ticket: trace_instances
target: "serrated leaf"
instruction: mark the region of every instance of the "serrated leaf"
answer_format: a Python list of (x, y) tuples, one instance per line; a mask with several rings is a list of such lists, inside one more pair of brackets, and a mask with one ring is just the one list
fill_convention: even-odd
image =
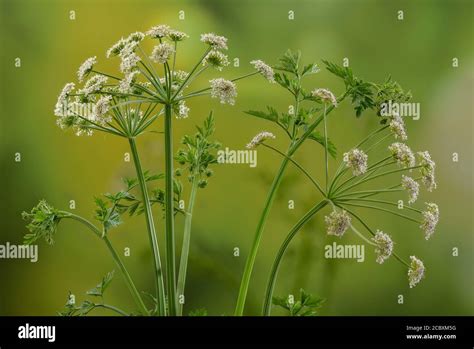
[(100, 283), (90, 290), (85, 293), (88, 295), (102, 297), (105, 291), (110, 284), (112, 280), (114, 275), (114, 271), (111, 271), (105, 275)]
[[(309, 135), (308, 138), (317, 142), (323, 146), (324, 148), (325, 146), (325, 140), (323, 135), (316, 131), (315, 131)], [(328, 153), (335, 159), (337, 155), (337, 149), (335, 145), (328, 138)]]
[(278, 122), (279, 117), (278, 113), (273, 107), (267, 106), (267, 112), (261, 111), (255, 111), (253, 110), (245, 111), (245, 113), (254, 116), (274, 122)]

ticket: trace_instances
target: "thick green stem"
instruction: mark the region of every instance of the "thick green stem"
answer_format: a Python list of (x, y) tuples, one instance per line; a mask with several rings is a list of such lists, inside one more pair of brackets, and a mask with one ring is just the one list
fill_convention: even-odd
[[(262, 233), (277, 190), (282, 178), (285, 169), (288, 164), (290, 158), (311, 134), (314, 130), (321, 122), (324, 116), (320, 115), (306, 130), (301, 137), (291, 144), (286, 156), (283, 160), (271, 186), (262, 214), (260, 218), (251, 248), (249, 256), (247, 258), (241, 283), (234, 315), (242, 317), (244, 308), (250, 280), (251, 275), (255, 261)], [(335, 108), (332, 104), (326, 111), (326, 116)], [(347, 92), (337, 100), (341, 102), (346, 96), (348, 92)], [(294, 115), (298, 115), (297, 111)]]
[(274, 289), (279, 268), (284, 255), (289, 245), (294, 237), (305, 224), (319, 211), (328, 204), (328, 200), (323, 200), (306, 213), (293, 227), (290, 231), (280, 247), (278, 252), (272, 265), (272, 267), (267, 285), (264, 301), (262, 315), (269, 316), (271, 311), (271, 303)]
[[(187, 209), (185, 215), (184, 229), (183, 238), (182, 249), (181, 253), (177, 287), (177, 291), (178, 297), (184, 296), (185, 285), (190, 244), (191, 230), (193, 210), (197, 191), (198, 187), (198, 180), (196, 176), (195, 176), (192, 183), (190, 196)], [(183, 308), (183, 304), (180, 302), (178, 302), (178, 315), (182, 316)]]
[(241, 282), (235, 312), (235, 316), (242, 316), (244, 309), (247, 294), (250, 280), (257, 253), (263, 230), (278, 188), (283, 176), (284, 171), (289, 163), (289, 158), (285, 157), (282, 161), (279, 169), (273, 181), (268, 195), (265, 204), (262, 214), (258, 223), (256, 231), (249, 256), (247, 258)]
[(135, 166), (143, 201), (144, 211), (148, 233), (152, 251), (156, 291), (156, 297), (158, 301), (158, 305), (159, 315), (166, 315), (165, 299), (163, 275), (159, 250), (158, 244), (149, 197), (145, 179), (138, 152), (134, 138), (129, 138), (129, 142)]
[(124, 264), (117, 253), (107, 236), (102, 236), (102, 232), (93, 224), (86, 219), (82, 217), (68, 212), (67, 217), (75, 220), (85, 225), (90, 229), (100, 238), (104, 241), (112, 256), (116, 264), (120, 270), (122, 274), (132, 296), (141, 313), (144, 315), (148, 315), (149, 314), (148, 310), (143, 301), (133, 281)]
[(168, 305), (169, 315), (173, 316), (177, 315), (176, 277), (175, 254), (174, 214), (174, 201), (173, 178), (173, 162), (172, 113), (172, 108), (170, 104), (166, 104), (165, 107), (165, 169), (165, 211), (166, 241), (166, 261)]

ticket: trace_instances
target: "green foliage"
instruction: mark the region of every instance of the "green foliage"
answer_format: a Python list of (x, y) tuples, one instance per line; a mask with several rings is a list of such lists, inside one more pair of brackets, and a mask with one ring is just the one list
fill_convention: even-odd
[(28, 245), (31, 244), (39, 239), (44, 238), (47, 243), (51, 245), (54, 243), (54, 237), (58, 225), (62, 218), (66, 217), (67, 214), (55, 209), (44, 200), (41, 200), (38, 205), (32, 208), (31, 212), (22, 212), (22, 218), (29, 223), (25, 227), (31, 232), (24, 235), (24, 244)]
[[(68, 297), (68, 298), (63, 310), (57, 313), (61, 316), (85, 316), (95, 308), (104, 306), (104, 304), (99, 303), (95, 303), (88, 300), (84, 300), (83, 302), (76, 306), (76, 300), (74, 295), (70, 291)], [(110, 284), (112, 280), (114, 275), (114, 271), (113, 271), (106, 274), (102, 279), (100, 283), (93, 288), (86, 292), (86, 295), (103, 298), (104, 293)]]
[[(323, 135), (316, 131), (313, 131), (307, 138), (315, 141), (322, 145), (324, 148), (325, 144), (325, 139)], [(336, 158), (337, 154), (337, 150), (336, 147), (333, 142), (330, 141), (330, 139), (328, 139), (328, 153), (334, 158)]]
[(110, 284), (114, 276), (114, 271), (112, 271), (108, 273), (103, 277), (102, 281), (93, 288), (86, 292), (87, 295), (95, 296), (99, 297), (103, 297), (103, 295), (105, 291)]
[(303, 289), (300, 289), (300, 297), (297, 301), (296, 299), (293, 300), (289, 297), (278, 297), (276, 296), (272, 298), (272, 303), (275, 305), (285, 309), (289, 312), (289, 316), (313, 316), (317, 315), (317, 310), (320, 309), (325, 300), (323, 299), (305, 292)]
[[(319, 67), (314, 62), (301, 67), (301, 53), (288, 50), (279, 60), (279, 64), (273, 67), (280, 72), (275, 72), (275, 81), (282, 87), (291, 93), (295, 99), (296, 104), (293, 113), (285, 112), (280, 113), (273, 106), (267, 106), (265, 111), (251, 110), (245, 111), (246, 114), (275, 123), (283, 130), (291, 140), (296, 140), (307, 130), (310, 125), (319, 125), (322, 119), (313, 117), (318, 113), (322, 113), (323, 107), (320, 105), (324, 102), (319, 98), (313, 97), (311, 93), (305, 90), (302, 84), (302, 79), (306, 76), (320, 72)], [(319, 132), (315, 131), (308, 138), (320, 144), (324, 147), (325, 145), (324, 137), (321, 137)], [(328, 153), (335, 158), (337, 154), (336, 146), (328, 139)], [(302, 105), (302, 102), (313, 102), (313, 104), (306, 107)]]
[[(380, 116), (381, 105), (391, 100), (392, 102), (401, 103), (410, 100), (412, 96), (410, 92), (405, 92), (398, 83), (394, 81), (389, 77), (381, 84), (371, 82), (367, 82), (355, 76), (350, 68), (346, 67), (342, 67), (336, 64), (323, 60), (323, 62), (326, 66), (327, 70), (340, 78), (344, 81), (346, 89), (346, 93), (351, 97), (352, 103), (356, 112), (356, 116), (360, 117), (365, 110), (372, 109)], [(381, 122), (385, 122), (383, 118)]]
[(208, 316), (207, 310), (204, 308), (199, 308), (197, 309), (192, 310), (189, 312), (189, 316), (195, 317), (202, 316)]
[[(209, 166), (218, 162), (217, 161), (215, 151), (220, 148), (220, 143), (209, 139), (213, 134), (215, 130), (215, 124), (212, 111), (201, 126), (196, 126), (198, 132), (193, 136), (185, 135), (181, 142), (185, 147), (178, 150), (175, 160), (188, 171), (189, 175), (188, 177), (191, 182), (196, 178), (199, 182), (199, 187), (204, 188), (207, 184), (207, 180), (202, 178), (207, 178), (212, 175), (212, 171), (210, 171)], [(177, 174), (182, 175), (182, 173), (179, 168)]]

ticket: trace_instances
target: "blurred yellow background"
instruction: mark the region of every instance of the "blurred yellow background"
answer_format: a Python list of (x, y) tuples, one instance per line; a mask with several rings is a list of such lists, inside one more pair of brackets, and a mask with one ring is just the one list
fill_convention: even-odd
[[(273, 65), (288, 48), (302, 51), (304, 63), (326, 59), (341, 64), (345, 56), (357, 76), (370, 81), (382, 81), (389, 74), (413, 94), (413, 102), (421, 103), (421, 121), (408, 120), (409, 144), (415, 150), (429, 150), (437, 164), (438, 191), (421, 194), (418, 204), (431, 200), (439, 204), (442, 219), (434, 236), (428, 242), (415, 224), (373, 211), (363, 211), (373, 225), (393, 235), (398, 253), (406, 258), (414, 254), (422, 259), (427, 267), (426, 278), (415, 288), (409, 290), (405, 268), (393, 258), (381, 266), (375, 263), (372, 248), (366, 247), (366, 262), (324, 259), (324, 246), (335, 240), (324, 235), (322, 214), (315, 218), (292, 244), (280, 272), (275, 293), (279, 295), (294, 293), (300, 288), (327, 298), (321, 315), (473, 315), (474, 305), (473, 293), (473, 122), (473, 5), (471, 1), (377, 1), (373, 0), (297, 1), (245, 0), (143, 1), (70, 1), (0, 0), (1, 57), (1, 213), (0, 242), (20, 243), (26, 230), (20, 215), (43, 198), (59, 209), (67, 209), (71, 199), (77, 202), (75, 213), (93, 219), (93, 196), (122, 189), (120, 178), (133, 175), (133, 165), (122, 160), (129, 147), (124, 140), (102, 134), (81, 138), (57, 128), (52, 110), (63, 84), (76, 80), (76, 70), (84, 59), (97, 54), (101, 70), (115, 71), (119, 62), (105, 59), (105, 51), (121, 37), (164, 22), (191, 35), (179, 51), (178, 68), (189, 69), (203, 52), (198, 34), (213, 31), (229, 38), (229, 58), (239, 58), (241, 67), (227, 67), (222, 76), (229, 78), (251, 71), (250, 60), (259, 58)], [(186, 311), (205, 306), (211, 315), (232, 314), (245, 259), (272, 178), (280, 162), (278, 156), (260, 148), (257, 169), (247, 165), (217, 166), (207, 188), (198, 193), (192, 236), (186, 298)], [(61, 223), (54, 247), (40, 242), (38, 262), (0, 259), (0, 315), (53, 315), (64, 306), (69, 290), (81, 301), (84, 293), (115, 267), (104, 246), (96, 237), (73, 222)], [(241, 149), (258, 132), (265, 129), (278, 135), (274, 144), (284, 150), (287, 142), (275, 126), (242, 113), (245, 109), (263, 110), (267, 104), (286, 110), (291, 101), (285, 91), (257, 76), (239, 83), (237, 104), (232, 107), (206, 97), (192, 100), (190, 118), (175, 121), (175, 145), (214, 109), (216, 120), (216, 138), (231, 149)], [(306, 179), (290, 165), (268, 221), (252, 278), (246, 313), (258, 314), (271, 262), (287, 231), (319, 198)], [(142, 215), (109, 232), (112, 241), (120, 251), (129, 246), (133, 254), (124, 260), (141, 290), (153, 290), (151, 256)], [(328, 129), (340, 155), (377, 126), (378, 119), (369, 111), (357, 120), (347, 100), (331, 116)], [(145, 168), (163, 172), (162, 135), (150, 133), (138, 140)], [(309, 141), (295, 156), (317, 178), (324, 178), (323, 148)], [(132, 300), (118, 272), (106, 296), (107, 302), (132, 310)], [(344, 91), (343, 83), (324, 69), (309, 79), (307, 87), (328, 87), (338, 95)], [(347, 234), (340, 243), (362, 243), (354, 234)], [(159, 220), (160, 243), (163, 247), (163, 221)], [(396, 304), (398, 294), (406, 296), (404, 305)], [(288, 199), (296, 202), (295, 210), (287, 210)], [(220, 75), (214, 72), (202, 77), (201, 82)], [(16, 152), (21, 152), (22, 162), (13, 162)], [(397, 20), (398, 10), (404, 10), (404, 21)], [(459, 68), (452, 67), (452, 58), (459, 58)], [(452, 162), (452, 153), (459, 153), (459, 163)], [(233, 248), (240, 247), (240, 257), (233, 257)], [(452, 257), (452, 248), (459, 247), (459, 257)], [(289, 10), (294, 11), (295, 20), (287, 20)], [(16, 57), (21, 58), (21, 68), (14, 67)], [(178, 237), (182, 227), (181, 218), (177, 223)], [(70, 20), (70, 11), (75, 11), (76, 20)], [(186, 19), (177, 17), (182, 9)]]

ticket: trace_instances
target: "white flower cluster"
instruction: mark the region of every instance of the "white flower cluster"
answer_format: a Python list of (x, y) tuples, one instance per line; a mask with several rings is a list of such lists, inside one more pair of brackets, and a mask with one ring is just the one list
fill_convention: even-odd
[(95, 93), (101, 90), (108, 80), (109, 79), (105, 76), (97, 74), (93, 76), (85, 83), (83, 88), (78, 91), (78, 93), (84, 95), (85, 99), (86, 98), (90, 95)]
[(75, 88), (75, 84), (71, 82), (72, 83), (67, 83), (62, 90), (58, 98), (56, 105), (55, 104), (54, 114), (59, 117), (68, 115), (67, 114), (68, 98), (70, 94), (74, 89)]
[(333, 93), (330, 90), (322, 88), (319, 88), (312, 91), (311, 94), (313, 97), (320, 98), (323, 102), (327, 102), (331, 103), (334, 107), (337, 107), (337, 100)]
[(422, 177), (422, 181), (425, 186), (429, 192), (437, 188), (437, 184), (435, 178), (435, 163), (432, 159), (428, 151), (424, 151), (416, 153), (419, 157), (421, 166), (420, 170)]
[(431, 237), (434, 232), (439, 220), (439, 210), (438, 206), (434, 203), (426, 203), (427, 207), (426, 211), (422, 212), (423, 220), (421, 226), (420, 224), (420, 228), (424, 231), (425, 235), (425, 239), (427, 240)]
[(270, 132), (264, 131), (263, 131), (259, 133), (246, 145), (247, 150), (248, 149), (255, 149), (256, 147), (264, 142), (269, 139), (274, 139), (276, 138), (274, 134)]
[(418, 284), (424, 276), (425, 270), (425, 268), (423, 262), (416, 257), (414, 256), (410, 256), (411, 262), (408, 272), (409, 285), (411, 289), (412, 288)]
[(118, 88), (118, 91), (125, 94), (133, 92), (132, 91), (132, 85), (135, 83), (137, 75), (141, 74), (140, 73), (137, 69), (126, 74), (125, 73), (125, 77), (120, 81)]
[(87, 75), (92, 71), (93, 67), (97, 62), (97, 57), (95, 56), (87, 59), (83, 62), (79, 68), (77, 73), (79, 82), (82, 82)]
[(393, 157), (397, 162), (400, 165), (406, 168), (413, 167), (415, 166), (415, 157), (413, 153), (409, 147), (406, 144), (397, 142), (392, 144), (388, 147), (388, 148), (391, 153)]
[(208, 33), (206, 34), (202, 34), (201, 37), (201, 41), (209, 45), (214, 49), (221, 50), (226, 50), (228, 49), (227, 44), (227, 38), (223, 37), (224, 36), (219, 36), (213, 33)]
[(275, 83), (274, 72), (272, 68), (264, 62), (261, 60), (254, 60), (250, 62), (259, 73), (266, 79), (271, 83)]
[(226, 80), (222, 78), (218, 78), (216, 79), (210, 80), (211, 88), (211, 98), (219, 98), (221, 103), (223, 104), (227, 103), (231, 105), (235, 105), (235, 99), (237, 95), (237, 91), (236, 86), (232, 81)]
[(325, 216), (325, 221), (328, 235), (334, 235), (340, 237), (342, 237), (351, 224), (351, 218), (349, 214), (344, 210), (339, 211), (341, 212), (335, 211), (331, 212), (330, 216)]
[(217, 50), (211, 50), (205, 57), (202, 62), (203, 67), (204, 66), (211, 66), (220, 71), (229, 64), (229, 61), (227, 55), (226, 55), (221, 52)]
[(163, 64), (167, 62), (170, 57), (175, 51), (174, 47), (170, 44), (167, 42), (163, 42), (154, 47), (150, 57), (151, 60), (157, 63)]
[(417, 182), (412, 178), (408, 176), (402, 175), (402, 181), (401, 183), (403, 188), (408, 191), (409, 196), (409, 200), (407, 201), (411, 204), (415, 202), (417, 200), (419, 192), (419, 183)]
[(176, 113), (176, 118), (178, 119), (182, 119), (187, 118), (189, 113), (190, 109), (186, 104), (187, 103), (183, 100), (178, 103)]
[(396, 114), (394, 114), (391, 119), (389, 125), (390, 130), (391, 130), (395, 137), (395, 139), (401, 139), (402, 141), (406, 141), (408, 137), (407, 136), (406, 130), (405, 123), (403, 119), (400, 115)]
[(362, 150), (358, 149), (352, 149), (351, 151), (344, 153), (343, 158), (347, 168), (351, 168), (354, 176), (358, 176), (365, 173), (367, 171), (367, 167), (368, 157)]
[(103, 125), (109, 122), (112, 120), (111, 116), (107, 116), (107, 112), (108, 112), (110, 108), (110, 104), (112, 100), (112, 96), (108, 95), (104, 95), (97, 101), (93, 108), (93, 112), (92, 117), (93, 121), (99, 124)]
[(169, 26), (167, 25), (159, 25), (152, 27), (148, 32), (147, 30), (146, 35), (150, 36), (152, 38), (156, 38), (160, 39), (166, 37), (169, 33), (171, 30)]
[(390, 257), (393, 251), (393, 247), (394, 243), (389, 235), (383, 232), (378, 230), (375, 235), (372, 239), (376, 245), (375, 252), (377, 256), (375, 261), (380, 264), (381, 264)]

